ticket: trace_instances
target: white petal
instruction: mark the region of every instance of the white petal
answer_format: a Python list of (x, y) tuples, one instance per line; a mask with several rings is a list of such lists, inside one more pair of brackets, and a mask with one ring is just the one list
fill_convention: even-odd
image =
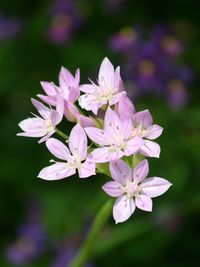
[(136, 207), (142, 210), (147, 211), (152, 211), (152, 204), (153, 206), (152, 200), (149, 196), (140, 194), (135, 198), (135, 201)]
[(99, 84), (103, 87), (114, 88), (114, 68), (112, 64), (106, 56), (102, 62), (100, 67), (98, 79), (99, 80)]
[(151, 177), (153, 178), (148, 178), (143, 181), (140, 185), (143, 193), (147, 195), (152, 198), (153, 197), (157, 197), (157, 196), (161, 195), (167, 191), (172, 184), (165, 179), (158, 177)]
[(123, 195), (119, 197), (114, 204), (113, 209), (113, 216), (116, 223), (120, 223), (125, 221), (130, 218), (130, 216), (134, 213), (135, 209), (135, 204), (133, 199), (131, 198), (127, 198), (127, 196), (125, 195)]
[(107, 137), (104, 131), (104, 130), (94, 127), (86, 127), (85, 130), (89, 138), (95, 143), (101, 145), (109, 145), (109, 140), (108, 142)]
[(83, 164), (82, 162), (80, 169), (78, 170), (79, 174), (80, 179), (81, 178), (85, 178), (89, 177), (93, 175), (97, 175), (96, 174), (95, 168), (96, 169), (95, 163), (87, 161), (86, 160)]
[(109, 148), (105, 148), (107, 147), (103, 148), (98, 148), (93, 150), (91, 154), (88, 155), (88, 158), (91, 162), (102, 163), (110, 161), (109, 155), (110, 156)]
[(133, 138), (128, 141), (127, 140), (126, 146), (124, 150), (125, 155), (128, 156), (132, 155), (138, 152), (138, 151), (142, 146), (144, 142), (142, 138), (137, 136)]
[(45, 180), (57, 180), (61, 179), (74, 175), (76, 171), (74, 170), (76, 169), (69, 168), (66, 163), (59, 163), (59, 162), (50, 166), (43, 168), (39, 174), (38, 177)]
[(81, 157), (81, 161), (82, 160), (86, 159), (87, 155), (87, 138), (86, 134), (84, 130), (80, 125), (81, 124), (76, 124), (73, 128), (70, 134), (69, 139), (69, 147), (71, 152), (75, 155), (79, 155)]
[(145, 134), (145, 138), (152, 140), (156, 139), (157, 138), (162, 134), (163, 130), (163, 128), (158, 125), (154, 124), (147, 128), (147, 133)]
[(154, 157), (159, 158), (160, 154), (160, 147), (156, 142), (147, 140), (144, 140), (144, 143), (142, 147), (141, 147), (139, 152), (145, 156)]
[(24, 120), (19, 123), (19, 127), (24, 131), (26, 132), (26, 136), (29, 136), (30, 133), (30, 136), (39, 137), (41, 137), (45, 135), (46, 133), (46, 129), (44, 123), (44, 119), (40, 118), (29, 118)]
[(50, 138), (46, 143), (46, 145), (49, 151), (56, 157), (60, 159), (68, 161), (71, 157), (70, 151), (69, 150), (66, 145), (65, 145), (61, 142), (58, 140), (54, 138)]

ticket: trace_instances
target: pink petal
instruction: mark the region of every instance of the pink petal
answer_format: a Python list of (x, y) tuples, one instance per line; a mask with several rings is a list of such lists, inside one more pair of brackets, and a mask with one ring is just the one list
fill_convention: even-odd
[(125, 149), (124, 150), (125, 155), (128, 156), (132, 155), (138, 152), (138, 151), (142, 146), (144, 142), (142, 138), (137, 136), (129, 140), (126, 144), (127, 144)]
[(69, 89), (69, 101), (73, 103), (79, 98), (80, 94), (80, 90), (78, 86), (75, 87), (75, 86), (71, 87)]
[(163, 128), (158, 125), (154, 124), (147, 128), (147, 132), (145, 136), (145, 138), (152, 140), (156, 139), (157, 138), (162, 134), (163, 130)]
[(56, 100), (55, 96), (53, 97), (43, 95), (39, 94), (37, 94), (37, 97), (41, 99), (39, 100), (41, 100), (45, 103), (49, 105), (54, 106), (56, 105)]
[(49, 82), (41, 81), (40, 83), (42, 87), (47, 95), (48, 96), (55, 96), (57, 93), (55, 89), (55, 85), (54, 84)]
[(135, 113), (133, 121), (134, 121), (134, 126), (142, 125), (144, 129), (145, 128), (148, 128), (151, 124), (152, 126), (153, 120), (153, 119), (148, 109), (140, 112)]
[(130, 135), (131, 137), (132, 128), (132, 124), (130, 119), (128, 118), (123, 118), (122, 121), (122, 132), (125, 139), (129, 139)]
[(77, 69), (75, 75), (75, 84), (74, 85), (78, 87), (80, 82), (80, 69)]
[(48, 132), (48, 134), (47, 134), (38, 141), (39, 144), (43, 142), (46, 142), (55, 132), (55, 130), (51, 130), (53, 131)]
[(135, 201), (136, 207), (142, 210), (147, 211), (152, 211), (152, 205), (153, 207), (152, 199), (148, 196), (140, 194), (135, 198)]
[(34, 106), (38, 111), (41, 116), (45, 119), (49, 119), (50, 117), (51, 110), (44, 105), (40, 102), (32, 98), (31, 100), (33, 105), (34, 105)]
[(134, 213), (135, 209), (135, 204), (133, 199), (131, 198), (127, 198), (127, 196), (125, 195), (123, 195), (119, 197), (114, 204), (113, 209), (113, 216), (116, 223), (116, 224), (119, 223), (123, 222), (130, 218), (130, 216)]
[(63, 143), (58, 140), (54, 138), (50, 138), (46, 143), (46, 145), (49, 151), (56, 157), (60, 159), (68, 161), (71, 157), (70, 151), (69, 150)]
[(54, 110), (51, 110), (51, 117), (50, 117), (53, 128), (54, 127), (59, 124), (60, 120), (60, 116), (58, 112)]
[(120, 131), (122, 127), (121, 122), (117, 113), (110, 108), (108, 106), (108, 108), (105, 114), (104, 127), (105, 132), (111, 136), (118, 135), (122, 133)]
[(77, 120), (77, 116), (78, 117), (80, 113), (75, 105), (76, 104), (71, 103), (71, 102), (66, 100), (65, 103), (64, 110), (64, 114), (67, 119), (68, 120), (74, 122), (78, 121)]
[(109, 145), (109, 140), (108, 142), (107, 137), (104, 131), (98, 128), (94, 127), (86, 127), (85, 130), (89, 138), (95, 143), (101, 145)]
[(96, 89), (97, 86), (93, 84), (85, 84), (80, 86), (80, 91), (91, 94), (94, 93), (95, 93)]
[(147, 160), (144, 160), (142, 161), (134, 168), (133, 173), (133, 179), (135, 179), (139, 182), (138, 183), (145, 179), (147, 177), (149, 170), (149, 165)]
[(17, 136), (30, 137), (40, 137), (44, 136), (44, 133), (42, 132), (23, 132), (21, 133), (17, 133)]
[(115, 71), (114, 76), (114, 88), (116, 89), (115, 92), (118, 91), (123, 91), (125, 90), (124, 86), (120, 73), (120, 67), (118, 66)]
[(98, 79), (99, 83), (102, 87), (109, 86), (114, 88), (114, 68), (112, 64), (106, 56), (102, 62), (100, 67)]
[(57, 94), (56, 109), (57, 112), (59, 116), (58, 115), (58, 119), (57, 124), (61, 122), (63, 117), (64, 111), (64, 98), (59, 94)]
[(103, 148), (98, 148), (93, 150), (91, 154), (88, 155), (88, 159), (92, 162), (98, 163), (102, 163), (110, 161), (109, 155), (110, 156), (109, 148), (105, 147)]
[(68, 167), (66, 163), (60, 163), (58, 162), (50, 166), (43, 168), (40, 172), (38, 176), (40, 178), (46, 180), (57, 180), (61, 179), (74, 175), (76, 171), (74, 170), (76, 169), (68, 168)]
[(34, 118), (29, 118), (24, 120), (19, 123), (19, 127), (28, 134), (28, 133), (36, 135), (34, 136), (36, 137), (40, 137), (46, 134), (45, 128), (44, 125), (44, 120), (41, 118), (38, 117)]
[(128, 180), (131, 181), (132, 179), (132, 171), (130, 167), (122, 160), (118, 159), (120, 160), (111, 161), (110, 164), (110, 172), (113, 179), (122, 185), (126, 185), (126, 181)]
[(72, 154), (80, 156), (82, 161), (83, 160), (86, 159), (87, 155), (87, 138), (86, 134), (84, 130), (80, 125), (81, 124), (76, 124), (71, 131), (69, 138), (69, 147)]
[(152, 141), (144, 140), (144, 144), (143, 145), (140, 149), (139, 152), (145, 156), (154, 157), (159, 158), (160, 154), (160, 147), (156, 142)]
[(120, 117), (121, 118), (130, 118), (135, 112), (135, 108), (132, 102), (127, 96), (123, 96), (120, 100), (118, 104), (116, 106), (116, 110)]
[(87, 117), (85, 116), (80, 114), (77, 118), (78, 121), (83, 128), (87, 127), (91, 127), (95, 126), (95, 123), (93, 119), (89, 117)]
[(126, 92), (124, 91), (122, 92), (121, 92), (114, 94), (111, 100), (109, 100), (109, 104), (110, 106), (115, 104), (119, 102), (122, 97), (126, 95)]
[(60, 87), (66, 90), (69, 90), (67, 89), (71, 86), (74, 86), (75, 84), (75, 79), (69, 70), (63, 67), (62, 66), (59, 74), (59, 83)]
[(122, 195), (124, 193), (123, 186), (119, 183), (115, 181), (110, 181), (103, 185), (102, 189), (109, 195), (112, 197), (118, 197)]
[(160, 195), (161, 195), (167, 191), (172, 184), (166, 180), (162, 178), (158, 177), (151, 177), (153, 178), (148, 178), (143, 181), (140, 185), (143, 193), (152, 198), (152, 197), (156, 197)]
[(88, 161), (84, 161), (86, 162), (82, 163), (80, 169), (78, 171), (80, 179), (81, 178), (85, 178), (89, 177), (93, 175), (97, 175), (96, 174), (95, 168), (96, 169), (95, 163), (90, 162)]

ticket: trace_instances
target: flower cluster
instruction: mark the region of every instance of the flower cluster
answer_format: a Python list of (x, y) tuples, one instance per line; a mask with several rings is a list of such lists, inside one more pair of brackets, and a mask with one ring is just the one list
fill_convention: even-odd
[[(171, 185), (167, 180), (157, 177), (147, 178), (149, 166), (147, 160), (139, 161), (139, 165), (132, 164), (139, 158), (152, 157), (159, 158), (160, 154), (160, 146), (154, 140), (162, 134), (163, 128), (156, 124), (153, 124), (153, 118), (148, 110), (136, 112), (134, 106), (126, 94), (121, 77), (119, 66), (115, 70), (109, 59), (105, 58), (100, 67), (97, 83), (92, 82), (88, 84), (80, 85), (80, 73), (77, 69), (75, 77), (66, 69), (62, 67), (59, 76), (59, 86), (49, 82), (40, 82), (46, 95), (37, 95), (41, 100), (51, 106), (48, 107), (33, 98), (32, 103), (38, 111), (41, 117), (36, 115), (19, 123), (19, 127), (24, 131), (17, 135), (41, 138), (39, 142), (45, 142), (48, 149), (59, 161), (51, 160), (52, 164), (42, 169), (37, 177), (47, 180), (56, 180), (65, 178), (74, 175), (77, 171), (80, 178), (84, 178), (92, 176), (101, 171), (105, 172), (109, 163), (110, 175), (114, 181), (108, 182), (103, 186), (103, 190), (109, 195), (117, 198), (113, 208), (113, 216), (117, 224), (126, 220), (134, 213), (135, 206), (146, 211), (151, 211), (152, 207), (152, 198), (164, 193)], [(69, 137), (56, 128), (64, 117), (68, 120), (76, 123), (70, 133)], [(51, 137), (55, 132), (65, 138), (65, 144), (57, 139)], [(90, 111), (93, 115), (87, 116), (83, 114), (83, 110)], [(88, 143), (88, 138), (92, 141), (89, 147)]]
[(179, 108), (183, 106), (187, 103), (189, 96), (186, 86), (188, 84), (193, 80), (193, 76), (192, 72), (188, 67), (177, 64), (180, 60), (180, 56), (184, 50), (184, 44), (171, 29), (161, 26), (156, 26), (152, 31), (148, 39), (146, 41), (144, 38), (145, 33), (142, 27), (137, 26), (135, 29), (131, 27), (127, 27), (121, 30), (119, 33), (115, 34), (110, 38), (109, 43), (110, 48), (113, 52), (122, 54), (125, 58), (124, 75), (126, 80), (131, 84), (131, 89), (130, 96), (139, 97), (144, 94), (152, 93), (159, 97), (164, 97), (169, 105), (174, 108)]

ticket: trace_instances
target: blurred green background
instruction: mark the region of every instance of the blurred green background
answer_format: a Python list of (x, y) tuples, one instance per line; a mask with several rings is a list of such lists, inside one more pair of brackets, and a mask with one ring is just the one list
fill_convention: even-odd
[[(0, 254), (0, 266), (28, 266), (32, 267), (55, 266), (68, 266), (64, 263), (53, 265), (59, 249), (72, 246), (76, 248), (81, 241), (83, 233), (99, 208), (109, 198), (100, 188), (109, 179), (99, 175), (86, 180), (73, 177), (61, 181), (47, 182), (36, 178), (39, 172), (48, 162), (51, 157), (44, 144), (37, 145), (37, 139), (16, 137), (16, 133), (20, 131), (17, 124), (31, 113), (35, 112), (29, 99), (42, 92), (40, 81), (44, 80), (57, 82), (60, 67), (64, 66), (74, 73), (77, 67), (81, 68), (81, 83), (87, 83), (87, 77), (96, 78), (101, 61), (107, 55), (115, 66), (121, 65), (122, 70), (125, 59), (119, 54), (112, 51), (108, 44), (110, 37), (124, 27), (138, 25), (142, 25), (147, 32), (157, 25), (166, 25), (176, 30), (177, 34), (183, 39), (185, 46), (179, 60), (190, 68), (194, 74), (193, 82), (187, 86), (188, 102), (179, 109), (174, 109), (167, 104), (164, 97), (159, 98), (153, 93), (140, 97), (135, 103), (137, 110), (150, 109), (156, 123), (164, 126), (164, 132), (159, 140), (162, 150), (160, 159), (150, 159), (150, 175), (164, 177), (174, 184), (165, 195), (155, 199), (153, 213), (140, 212), (138, 209), (130, 220), (120, 225), (115, 225), (111, 218), (94, 250), (92, 262), (93, 266), (159, 266), (196, 267), (200, 261), (199, 231), (200, 217), (200, 108), (199, 104), (200, 68), (200, 36), (199, 31), (200, 21), (199, 12), (200, 4), (198, 0), (138, 1), (92, 1), (87, 0), (73, 1), (76, 5), (71, 21), (69, 36), (49, 37), (48, 30), (57, 24), (54, 12), (55, 1), (30, 1), (20, 0), (16, 1), (0, 0), (0, 83), (1, 109), (0, 208)], [(37, 202), (40, 207), (40, 220), (46, 236), (43, 250), (23, 263), (10, 256), (9, 249), (12, 245), (12, 251), (16, 249), (22, 258), (29, 243), (18, 242), (20, 235), (17, 229), (26, 221), (32, 200)], [(68, 133), (71, 126), (67, 121), (63, 126)]]

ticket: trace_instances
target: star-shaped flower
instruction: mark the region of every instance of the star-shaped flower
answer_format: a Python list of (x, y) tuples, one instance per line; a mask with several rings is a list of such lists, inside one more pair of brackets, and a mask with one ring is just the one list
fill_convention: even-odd
[(133, 115), (132, 120), (132, 136), (135, 137), (137, 136), (143, 138), (144, 142), (140, 149), (139, 148), (139, 153), (143, 154), (144, 156), (155, 157), (159, 158), (160, 154), (160, 146), (155, 142), (151, 140), (153, 140), (157, 138), (162, 134), (163, 130), (163, 128), (156, 124), (153, 124), (153, 119), (149, 111), (150, 110), (143, 110), (145, 111), (138, 112)]
[(113, 207), (113, 216), (116, 223), (125, 222), (134, 212), (136, 207), (143, 210), (148, 211), (152, 211), (152, 200), (151, 198), (159, 196), (166, 192), (172, 184), (163, 178), (157, 177), (146, 178), (149, 172), (149, 168), (148, 161), (144, 160), (137, 165), (133, 171), (123, 160), (119, 160), (115, 161), (110, 161), (110, 171), (111, 175), (114, 180), (106, 183), (102, 188), (109, 195), (113, 197), (118, 197)]
[(34, 99), (32, 99), (32, 103), (38, 111), (41, 116), (41, 117), (34, 115), (36, 117), (26, 119), (20, 122), (19, 126), (24, 132), (16, 134), (19, 136), (34, 137), (44, 137), (39, 140), (39, 144), (40, 143), (45, 141), (56, 132), (55, 128), (61, 121), (63, 117), (63, 112), (64, 106), (63, 99), (58, 94), (57, 99), (56, 110), (47, 107), (40, 102)]
[(104, 125), (104, 129), (100, 129), (95, 127), (86, 127), (85, 130), (87, 134), (92, 141), (100, 146), (100, 148), (95, 148), (92, 152), (88, 157), (90, 161), (99, 163), (108, 162), (108, 161), (118, 159), (124, 156), (129, 156), (135, 154), (142, 145), (144, 140), (140, 137), (131, 137), (131, 127), (132, 127), (130, 119), (125, 119), (121, 120), (115, 111), (110, 108), (108, 108), (105, 115)]
[(57, 180), (65, 178), (71, 176), (75, 174), (77, 169), (80, 178), (85, 178), (95, 174), (95, 164), (87, 161), (87, 137), (83, 128), (78, 124), (72, 129), (70, 134), (68, 144), (69, 142), (69, 148), (61, 142), (54, 138), (50, 138), (46, 143), (47, 147), (52, 154), (59, 159), (63, 160), (63, 162), (59, 162), (55, 161), (53, 165), (43, 168), (37, 177), (47, 180)]
[(124, 90), (123, 83), (120, 74), (120, 69), (118, 66), (115, 71), (114, 68), (112, 64), (109, 60), (108, 58), (105, 58), (102, 63), (100, 67), (98, 79), (98, 85), (94, 84), (94, 83), (82, 85), (80, 88), (81, 91), (85, 93), (79, 97), (79, 103), (82, 108), (93, 112), (96, 116), (99, 109), (100, 108), (105, 105), (111, 106), (115, 104), (120, 100), (122, 96), (126, 95), (125, 91)]

